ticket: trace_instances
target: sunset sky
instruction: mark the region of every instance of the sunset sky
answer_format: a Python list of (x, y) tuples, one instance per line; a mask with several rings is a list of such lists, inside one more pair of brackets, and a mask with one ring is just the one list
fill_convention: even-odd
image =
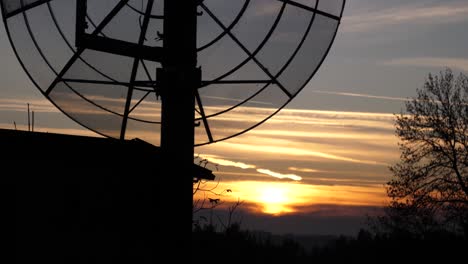
[[(405, 100), (416, 95), (416, 89), (421, 87), (428, 73), (437, 73), (448, 66), (456, 72), (468, 73), (468, 0), (348, 0), (335, 43), (322, 66), (310, 82), (288, 106), (267, 122), (255, 129), (235, 138), (194, 149), (199, 158), (209, 160), (208, 168), (214, 170), (220, 182), (214, 191), (233, 190), (219, 198), (225, 202), (243, 200), (238, 216), (246, 228), (282, 233), (313, 234), (355, 234), (364, 221), (367, 214), (376, 214), (387, 202), (384, 184), (392, 177), (387, 167), (397, 161), (399, 156), (397, 139), (394, 135), (394, 114), (403, 111)], [(14, 121), (19, 129), (27, 129), (26, 103), (30, 103), (36, 114), (36, 130), (60, 133), (97, 136), (69, 119), (44, 98), (27, 77), (14, 55), (2, 24), (0, 28), (0, 128), (14, 129)], [(240, 115), (231, 115), (229, 121), (236, 125), (262, 114), (267, 108), (249, 107)]]

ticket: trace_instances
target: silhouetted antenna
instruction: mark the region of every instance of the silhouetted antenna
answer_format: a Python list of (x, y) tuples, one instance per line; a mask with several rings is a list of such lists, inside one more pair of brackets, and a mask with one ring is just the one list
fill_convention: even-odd
[(36, 112), (32, 111), (32, 126), (30, 127), (32, 127), (31, 131), (34, 132), (35, 118), (35, 113)]
[[(178, 162), (177, 175), (193, 175), (194, 145), (200, 146), (235, 137), (258, 126), (280, 111), (302, 90), (321, 65), (330, 49), (341, 21), (345, 0), (183, 0), (82, 0), (70, 1), (36, 0), (0, 0), (6, 29), (17, 56), (28, 75), (44, 96), (69, 117), (85, 127), (105, 136), (123, 140), (140, 137), (162, 147), (164, 173), (174, 174), (171, 164)], [(167, 240), (181, 237), (187, 243), (191, 229), (193, 177), (163, 177), (161, 186), (176, 185), (178, 192), (174, 200), (177, 205), (161, 208), (164, 213), (184, 214), (180, 220), (176, 217), (165, 223), (163, 232), (177, 232), (164, 235)], [(183, 244), (181, 252), (190, 251), (188, 244)], [(161, 95), (161, 102), (156, 100)]]
[[(167, 0), (79, 0), (75, 1), (13, 0), (0, 0), (6, 28), (17, 55), (28, 74), (43, 94), (68, 116), (83, 126), (108, 137), (127, 139), (139, 137), (157, 145), (161, 144), (160, 140), (162, 103), (157, 100), (164, 81), (156, 72), (164, 67), (166, 57), (162, 51), (171, 46), (171, 33), (165, 32)], [(196, 64), (200, 69), (201, 78), (195, 91), (195, 124), (201, 124), (195, 128), (194, 145), (202, 145), (220, 141), (239, 135), (266, 121), (289, 103), (305, 86), (321, 65), (332, 44), (342, 17), (345, 0), (206, 0), (197, 2), (196, 11)], [(172, 39), (181, 41), (185, 28)], [(76, 16), (76, 23), (69, 19)]]
[(14, 129), (17, 130), (17, 126), (15, 121), (13, 122), (14, 124)]
[(30, 107), (28, 102), (27, 104), (27, 108), (28, 124), (28, 131), (31, 131), (31, 125), (30, 118), (31, 120), (30, 115)]

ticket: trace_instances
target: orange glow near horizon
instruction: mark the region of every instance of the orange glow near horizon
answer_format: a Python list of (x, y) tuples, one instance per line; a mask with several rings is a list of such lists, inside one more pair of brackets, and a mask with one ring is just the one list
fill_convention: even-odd
[(279, 186), (266, 186), (259, 189), (259, 194), (258, 201), (263, 207), (263, 211), (264, 213), (276, 215), (277, 214), (290, 212), (292, 210), (286, 206), (290, 202), (288, 198), (288, 194), (286, 191), (286, 189)]
[[(253, 181), (232, 181), (230, 182), (220, 182), (216, 189), (220, 192), (225, 189), (233, 190), (228, 195), (220, 197), (221, 200), (228, 203), (237, 201), (238, 199), (247, 203), (247, 210), (256, 213), (260, 213), (272, 215), (282, 215), (292, 213), (305, 213), (318, 210), (317, 208), (322, 205), (355, 206), (382, 206), (386, 204), (387, 200), (385, 190), (382, 186), (368, 186), (364, 187), (350, 186), (337, 186), (315, 185), (292, 182), (275, 182)], [(197, 193), (195, 199), (203, 199), (204, 197), (202, 193)], [(210, 186), (215, 183), (209, 183)]]

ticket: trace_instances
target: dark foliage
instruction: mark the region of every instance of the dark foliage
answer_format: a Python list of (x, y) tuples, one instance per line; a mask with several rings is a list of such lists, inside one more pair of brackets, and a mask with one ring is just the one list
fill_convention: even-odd
[(290, 239), (285, 240), (279, 244), (275, 243), (269, 239), (261, 239), (254, 234), (248, 231), (241, 230), (239, 225), (233, 224), (223, 232), (216, 232), (214, 227), (210, 225), (202, 227), (196, 227), (193, 233), (193, 260), (197, 263), (204, 263), (209, 260), (219, 260), (223, 262), (232, 263), (246, 262), (247, 263), (304, 263), (306, 256), (304, 249), (296, 242)]
[(250, 263), (391, 263), (405, 262), (412, 259), (431, 262), (435, 259), (440, 259), (446, 262), (456, 261), (461, 257), (460, 253), (468, 248), (468, 241), (462, 237), (445, 231), (432, 233), (423, 239), (397, 234), (375, 234), (362, 229), (355, 238), (341, 236), (329, 242), (326, 246), (310, 248), (304, 248), (292, 238), (286, 238), (281, 242), (275, 242), (268, 238), (261, 238), (251, 232), (241, 230), (237, 224), (224, 232), (215, 232), (212, 226), (199, 227), (194, 230), (193, 236), (194, 242), (192, 263), (205, 263), (210, 260), (220, 261), (224, 263), (237, 263), (241, 262)]
[(462, 237), (458, 237), (446, 232), (440, 233), (435, 233), (423, 239), (407, 237), (402, 237), (398, 234), (385, 236), (378, 235), (374, 235), (367, 231), (361, 230), (356, 239), (349, 239), (343, 237), (338, 239), (326, 248), (319, 250), (315, 250), (310, 257), (313, 262), (309, 263), (405, 263), (411, 260), (417, 260), (417, 263), (427, 262), (431, 262), (437, 259), (442, 260), (446, 263), (457, 260), (461, 257), (460, 252), (467, 249), (468, 243)]

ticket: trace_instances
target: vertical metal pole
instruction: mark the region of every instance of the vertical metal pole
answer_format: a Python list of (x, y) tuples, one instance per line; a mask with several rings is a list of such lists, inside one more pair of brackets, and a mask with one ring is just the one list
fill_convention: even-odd
[(30, 114), (30, 108), (29, 103), (27, 103), (27, 107), (28, 121), (28, 132), (32, 131), (31, 130)]
[[(158, 80), (161, 84), (162, 112), (161, 143), (164, 159), (164, 172), (162, 184), (158, 189), (160, 195), (159, 199), (162, 203), (160, 211), (165, 219), (160, 229), (164, 239), (182, 252), (191, 252), (192, 213), (193, 199), (192, 191), (193, 185), (194, 133), (195, 103), (195, 89), (199, 88), (200, 78), (200, 71), (197, 67), (196, 36), (197, 23), (197, 0), (186, 0), (182, 1), (170, 0), (164, 0), (164, 7), (163, 47), (164, 53), (162, 68), (158, 70)], [(184, 257), (183, 253), (179, 256)], [(168, 164), (177, 164), (176, 166)]]

